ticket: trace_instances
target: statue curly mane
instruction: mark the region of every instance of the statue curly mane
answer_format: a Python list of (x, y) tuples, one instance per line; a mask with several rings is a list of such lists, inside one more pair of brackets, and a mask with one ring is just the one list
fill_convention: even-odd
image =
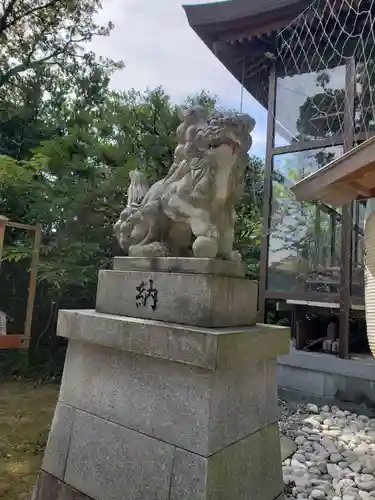
[(149, 185), (142, 172), (138, 170), (134, 170), (129, 173), (130, 183), (128, 190), (128, 201), (127, 206), (139, 205), (141, 203), (149, 189)]
[(209, 118), (206, 108), (195, 106), (181, 113), (182, 122), (177, 131), (178, 144), (175, 150), (174, 161), (166, 177), (156, 183), (148, 190), (146, 181), (139, 171), (131, 171), (127, 205), (114, 227), (117, 238), (124, 251), (133, 256), (182, 256), (191, 255), (202, 257), (218, 257), (228, 259), (238, 259), (239, 255), (233, 252), (234, 225), (235, 219), (234, 206), (241, 193), (244, 158), (251, 145), (251, 132), (255, 125), (255, 121), (247, 115), (223, 114), (215, 114)]

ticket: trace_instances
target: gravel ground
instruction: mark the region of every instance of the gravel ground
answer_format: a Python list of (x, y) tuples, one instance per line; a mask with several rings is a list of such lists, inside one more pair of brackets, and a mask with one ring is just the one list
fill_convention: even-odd
[(301, 405), (293, 403), (288, 403), (282, 400), (279, 400), (279, 413), (280, 411), (279, 424), (280, 432), (284, 435), (293, 439), (296, 437), (297, 433), (301, 426), (301, 422), (305, 412), (305, 405)]
[(321, 500), (375, 500), (375, 419), (367, 416), (341, 410), (334, 406), (324, 406), (320, 408), (313, 404), (301, 405), (290, 405), (280, 400), (280, 428), (281, 434), (293, 440), (295, 444), (295, 453), (283, 462), (283, 473), (286, 496), (290, 498)]

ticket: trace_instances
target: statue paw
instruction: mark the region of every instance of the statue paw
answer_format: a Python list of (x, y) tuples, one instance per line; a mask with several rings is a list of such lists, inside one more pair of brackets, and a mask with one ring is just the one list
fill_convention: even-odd
[(155, 257), (167, 257), (171, 255), (167, 247), (163, 244), (159, 242), (153, 242), (153, 243), (142, 245), (134, 245), (129, 247), (129, 256), (134, 257), (146, 257), (150, 258)]
[(195, 257), (206, 258), (214, 258), (217, 256), (218, 248), (217, 242), (214, 238), (203, 236), (199, 236), (193, 244), (193, 253)]
[(232, 251), (229, 256), (229, 260), (232, 261), (237, 262), (241, 262), (242, 260), (241, 254), (238, 251), (234, 250), (236, 251)]

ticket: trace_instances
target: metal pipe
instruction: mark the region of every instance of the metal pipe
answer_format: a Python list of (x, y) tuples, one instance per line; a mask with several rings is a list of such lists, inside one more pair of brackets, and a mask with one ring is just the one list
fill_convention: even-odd
[(1, 268), (2, 259), (3, 249), (4, 239), (5, 231), (5, 227), (8, 219), (4, 216), (0, 216), (0, 270)]
[(30, 339), (34, 306), (35, 300), (37, 280), (37, 272), (39, 263), (39, 259), (41, 242), (42, 233), (41, 224), (35, 226), (35, 231), (34, 244), (31, 264), (29, 282), (29, 286), (27, 308), (24, 328), (23, 345), (24, 348), (28, 348)]

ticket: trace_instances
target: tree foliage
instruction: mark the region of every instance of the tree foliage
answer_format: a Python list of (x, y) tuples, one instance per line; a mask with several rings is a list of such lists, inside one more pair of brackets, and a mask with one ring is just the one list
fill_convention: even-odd
[[(175, 132), (179, 122), (177, 108), (160, 87), (143, 93), (134, 90), (125, 93), (111, 91), (108, 84), (111, 73), (122, 64), (98, 59), (93, 54), (83, 50), (82, 44), (96, 35), (109, 35), (113, 25), (99, 27), (92, 21), (100, 6), (99, 0), (0, 0), (0, 213), (13, 221), (29, 224), (41, 224), (43, 232), (39, 278), (33, 327), (34, 346), (48, 345), (48, 359), (56, 346), (55, 325), (58, 308), (94, 307), (98, 269), (110, 266), (113, 255), (120, 252), (113, 235), (113, 225), (126, 201), (129, 171), (137, 166), (144, 169), (151, 183), (163, 177), (171, 165), (176, 144)], [(5, 251), (0, 280), (0, 308), (12, 317), (10, 331), (22, 331), (26, 301), (27, 275), (31, 253), (31, 237), (19, 230), (6, 230)], [(263, 166), (261, 160), (249, 158), (246, 174), (246, 198), (238, 208), (239, 217), (236, 229), (236, 245), (244, 255), (250, 276), (257, 275), (260, 229), (260, 212)], [(199, 95), (187, 97), (185, 105), (200, 103), (212, 108), (217, 98), (203, 90)], [(28, 35), (22, 39), (22, 30)]]
[(237, 218), (235, 228), (235, 246), (240, 252), (246, 266), (246, 271), (248, 278), (257, 279), (259, 275), (260, 249), (262, 230), (262, 218), (263, 183), (264, 165), (260, 158), (249, 156), (245, 172), (245, 178), (244, 195), (240, 204), (236, 207), (237, 211)]
[(97, 60), (94, 54), (84, 49), (83, 44), (92, 40), (93, 36), (108, 36), (113, 27), (112, 22), (105, 26), (98, 26), (93, 19), (101, 7), (100, 0), (2, 0), (0, 4), (0, 87), (4, 92), (4, 86), (8, 86), (8, 92), (12, 92), (11, 87), (18, 87), (23, 77), (38, 78), (42, 72), (48, 76), (48, 82), (53, 90), (56, 74), (69, 82), (69, 78), (78, 79), (94, 64), (102, 68), (108, 69), (112, 63), (102, 60)]

